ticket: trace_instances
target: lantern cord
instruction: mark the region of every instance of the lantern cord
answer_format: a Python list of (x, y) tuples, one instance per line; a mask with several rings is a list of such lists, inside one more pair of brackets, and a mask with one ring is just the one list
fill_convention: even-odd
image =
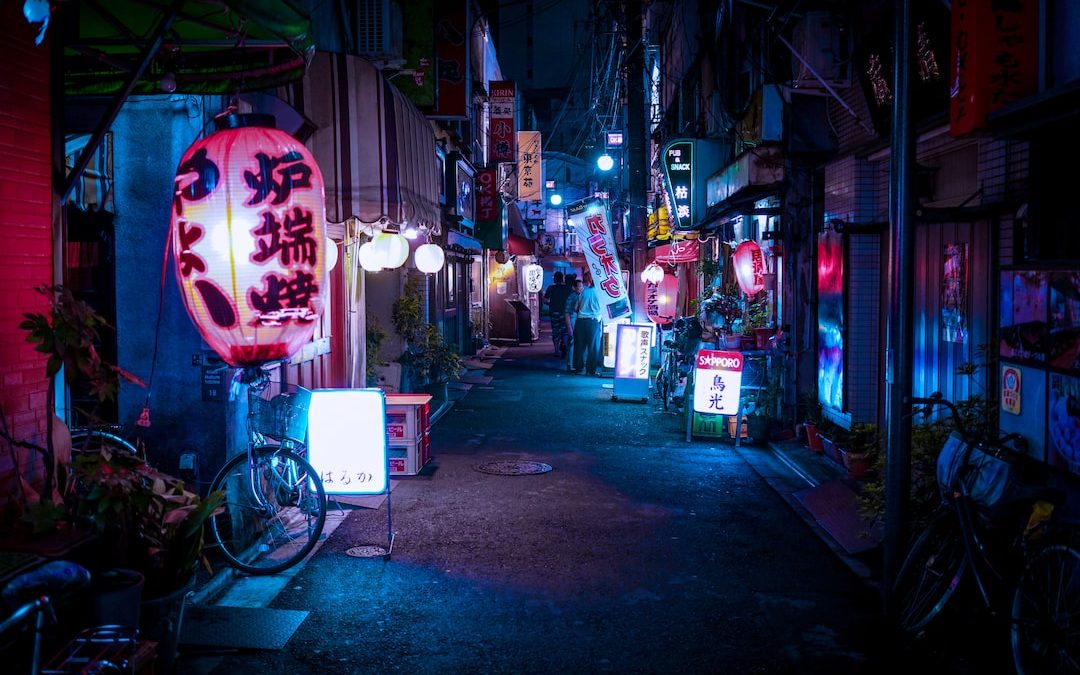
[(166, 281), (166, 275), (170, 252), (169, 239), (172, 231), (168, 231), (165, 243), (161, 270), (159, 294), (159, 303), (156, 320), (150, 373), (147, 380), (146, 385), (147, 392), (144, 404), (144, 412), (148, 412), (150, 405), (150, 401), (154, 376), (156, 369), (156, 363), (158, 354), (160, 330), (163, 313), (164, 300)]

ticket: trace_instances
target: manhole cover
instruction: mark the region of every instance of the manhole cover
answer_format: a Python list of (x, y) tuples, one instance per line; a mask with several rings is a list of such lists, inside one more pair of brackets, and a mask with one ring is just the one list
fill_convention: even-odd
[(474, 467), (477, 471), (489, 474), (500, 475), (523, 475), (540, 474), (552, 471), (552, 466), (545, 463), (530, 461), (495, 461), (478, 465)]
[(346, 550), (346, 554), (352, 557), (365, 558), (381, 557), (388, 555), (388, 549), (381, 546), (367, 545), (353, 547)]

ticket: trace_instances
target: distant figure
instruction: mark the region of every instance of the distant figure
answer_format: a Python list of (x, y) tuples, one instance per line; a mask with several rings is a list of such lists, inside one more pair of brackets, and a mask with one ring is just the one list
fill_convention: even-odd
[(546, 289), (544, 299), (548, 303), (553, 343), (555, 348), (556, 356), (565, 357), (569, 349), (569, 340), (565, 317), (567, 299), (571, 292), (570, 288), (564, 284), (564, 276), (562, 272), (556, 271), (553, 276), (553, 284)]
[(597, 375), (601, 362), (601, 345), (602, 329), (601, 306), (598, 294), (595, 289), (591, 273), (587, 271), (583, 274), (583, 289), (575, 301), (576, 318), (574, 328), (573, 372), (580, 373), (583, 367), (588, 375)]
[(569, 347), (566, 357), (566, 368), (568, 371), (572, 370), (574, 337), (574, 327), (577, 316), (576, 305), (578, 299), (583, 289), (583, 282), (576, 278), (576, 274), (569, 274), (567, 277), (567, 285), (573, 290), (568, 297), (566, 305), (566, 324), (569, 340)]

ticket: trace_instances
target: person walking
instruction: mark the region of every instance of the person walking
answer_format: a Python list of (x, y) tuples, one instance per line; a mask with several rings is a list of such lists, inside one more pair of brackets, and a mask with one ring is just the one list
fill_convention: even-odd
[(575, 303), (576, 317), (574, 328), (574, 343), (573, 372), (580, 373), (583, 367), (588, 375), (597, 375), (601, 362), (601, 342), (602, 328), (601, 305), (590, 271), (583, 273), (583, 288)]
[(556, 356), (565, 357), (569, 350), (569, 342), (565, 316), (567, 299), (571, 292), (571, 288), (564, 283), (564, 274), (560, 271), (556, 271), (553, 276), (553, 283), (546, 290), (544, 294), (544, 300), (548, 304), (553, 343), (556, 351)]

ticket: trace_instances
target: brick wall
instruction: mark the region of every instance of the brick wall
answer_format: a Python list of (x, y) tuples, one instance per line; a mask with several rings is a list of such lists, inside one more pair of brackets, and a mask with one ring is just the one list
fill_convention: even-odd
[[(33, 288), (52, 281), (52, 209), (50, 117), (50, 73), (47, 41), (38, 47), (33, 43), (37, 28), (28, 24), (21, 15), (22, 2), (0, 3), (0, 62), (6, 65), (0, 69), (0, 161), (7, 171), (0, 181), (0, 230), (3, 234), (4, 259), (0, 269), (0, 400), (7, 426), (15, 437), (40, 442), (44, 440), (47, 383), (44, 377), (44, 358), (33, 350), (18, 326), (24, 312), (44, 310), (44, 300)], [(0, 455), (0, 507), (7, 502), (14, 491), (12, 458), (6, 447)], [(34, 471), (31, 480), (36, 480), (41, 473)]]

